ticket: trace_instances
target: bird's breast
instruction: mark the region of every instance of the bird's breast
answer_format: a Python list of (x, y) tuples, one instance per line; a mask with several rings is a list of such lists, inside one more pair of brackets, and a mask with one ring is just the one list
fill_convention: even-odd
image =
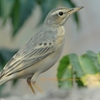
[(57, 34), (56, 44), (58, 47), (59, 48), (64, 44), (65, 38), (65, 30), (63, 26), (59, 27)]
[(65, 28), (62, 26), (59, 27), (58, 35), (63, 36), (65, 36)]

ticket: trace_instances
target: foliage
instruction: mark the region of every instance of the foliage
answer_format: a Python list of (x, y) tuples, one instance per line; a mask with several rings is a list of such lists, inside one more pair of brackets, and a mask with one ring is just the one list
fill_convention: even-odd
[[(12, 30), (13, 28), (12, 33), (12, 35), (15, 36), (20, 28), (22, 27), (25, 22), (32, 13), (33, 10), (38, 4), (41, 9), (42, 13), (42, 14), (40, 22), (41, 23), (43, 22), (48, 12), (54, 8), (60, 3), (62, 2), (63, 6), (68, 6), (73, 7), (77, 6), (70, 0), (61, 0), (63, 1), (59, 0), (0, 0), (0, 17), (1, 17), (3, 21), (3, 25), (5, 25), (8, 18), (11, 18), (12, 28), (13, 26)], [(74, 20), (75, 20), (77, 24), (79, 24), (79, 20), (78, 15), (76, 12), (74, 15)]]
[[(87, 53), (80, 56), (79, 56), (75, 54), (70, 54), (62, 58), (59, 65), (58, 70), (57, 76), (58, 80), (58, 84), (60, 88), (69, 88), (73, 87), (74, 79), (75, 81), (79, 87), (82, 86), (86, 86), (91, 87), (100, 86), (100, 80), (99, 82), (100, 76), (100, 53), (96, 54), (94, 52), (90, 51), (87, 51), (89, 52), (85, 52)], [(75, 75), (75, 78), (73, 78), (73, 75)]]

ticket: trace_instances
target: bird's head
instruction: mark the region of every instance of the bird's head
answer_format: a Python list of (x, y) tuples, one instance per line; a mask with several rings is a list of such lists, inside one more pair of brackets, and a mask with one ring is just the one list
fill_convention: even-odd
[(44, 24), (53, 25), (51, 26), (57, 25), (58, 26), (63, 25), (70, 15), (71, 15), (79, 10), (83, 8), (84, 7), (71, 8), (67, 8), (63, 7), (61, 8), (57, 8), (51, 11), (50, 12), (47, 16), (44, 22)]

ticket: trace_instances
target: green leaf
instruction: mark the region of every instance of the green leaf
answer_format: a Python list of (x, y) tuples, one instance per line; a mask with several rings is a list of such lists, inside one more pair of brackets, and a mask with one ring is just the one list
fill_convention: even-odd
[(96, 66), (95, 65), (86, 55), (78, 56), (74, 54), (70, 54), (69, 57), (71, 64), (73, 67), (73, 68), (76, 73), (77, 77), (81, 77), (85, 75), (86, 74), (96, 74), (98, 72)]
[(10, 15), (12, 11), (12, 9), (14, 5), (15, 0), (2, 0), (0, 1), (1, 3), (1, 14), (4, 21), (5, 22), (3, 23), (4, 25), (7, 19)]
[(13, 37), (15, 35), (19, 28), (20, 18), (20, 1), (18, 0), (16, 0), (14, 4), (13, 10), (11, 15), (13, 27)]
[(15, 2), (11, 17), (12, 18), (13, 28), (13, 36), (15, 36), (18, 30), (22, 27), (24, 23), (31, 14), (33, 9), (35, 5), (35, 0), (16, 0), (16, 2)]
[(77, 77), (81, 77), (86, 73), (82, 70), (84, 69), (81, 67), (84, 67), (80, 65), (78, 57), (76, 54), (69, 54), (68, 56), (70, 60), (70, 63), (73, 67), (73, 69), (76, 73)]
[(100, 66), (100, 51), (97, 56), (98, 58), (98, 62)]
[(87, 54), (87, 56), (94, 64), (99, 72), (100, 72), (100, 64), (98, 58), (99, 60), (98, 55), (100, 54), (97, 54), (91, 51), (87, 51), (86, 56)]
[[(72, 87), (72, 83), (70, 81), (69, 83), (65, 81), (63, 82), (60, 80), (58, 79), (64, 79), (62, 78), (66, 79), (70, 78), (71, 79), (73, 78), (73, 74), (75, 77), (75, 80), (79, 87), (82, 86), (91, 86), (89, 87), (96, 86), (100, 86), (100, 81), (99, 83), (100, 75), (100, 53), (97, 54), (91, 51), (88, 51), (87, 53), (80, 56), (78, 56), (75, 54), (70, 54), (62, 58), (59, 65), (58, 70), (57, 76), (58, 80), (58, 83), (59, 87), (68, 88), (68, 87)], [(76, 73), (74, 74), (72, 73)], [(95, 83), (94, 81), (95, 79)], [(91, 85), (90, 83), (91, 81)]]
[(58, 69), (57, 77), (58, 79), (58, 86), (61, 88), (68, 88), (72, 87), (73, 83), (73, 77), (72, 66), (68, 65), (71, 63), (69, 63), (69, 59), (68, 56), (65, 56), (65, 58), (64, 56), (60, 62)]
[(20, 10), (20, 22), (19, 27), (21, 27), (30, 15), (31, 15), (34, 8), (36, 4), (36, 1), (34, 0), (20, 0), (21, 7)]
[(81, 66), (79, 67), (83, 67), (82, 68), (86, 75), (87, 74), (94, 74), (98, 73), (98, 71), (95, 65), (86, 55), (81, 55), (83, 56), (77, 57), (79, 58), (79, 62)]
[(0, 1), (0, 18), (1, 16), (1, 0)]

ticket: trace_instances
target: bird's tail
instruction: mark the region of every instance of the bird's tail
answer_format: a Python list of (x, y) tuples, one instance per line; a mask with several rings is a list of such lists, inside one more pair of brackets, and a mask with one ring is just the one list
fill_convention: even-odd
[(3, 77), (2, 79), (2, 70), (0, 73), (0, 85), (1, 85), (6, 82), (6, 79), (5, 81)]
[(8, 81), (12, 79), (12, 77), (10, 76), (6, 76), (8, 77), (1, 77), (0, 80), (0, 85), (1, 85)]
[(5, 79), (0, 79), (0, 85), (4, 84), (6, 81)]

